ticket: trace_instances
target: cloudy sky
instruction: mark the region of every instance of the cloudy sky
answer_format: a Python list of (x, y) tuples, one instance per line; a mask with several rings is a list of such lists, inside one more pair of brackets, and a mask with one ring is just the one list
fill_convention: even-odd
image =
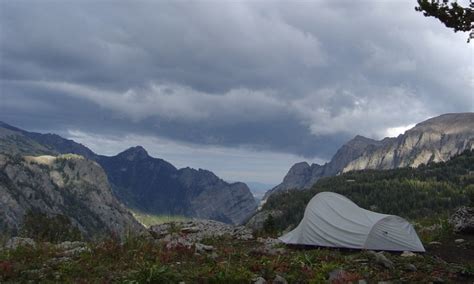
[(98, 153), (112, 155), (137, 144), (145, 146), (152, 155), (166, 159), (179, 167), (188, 166), (211, 169), (226, 180), (256, 181), (277, 184), (295, 161), (325, 162), (343, 143), (357, 134), (375, 138), (398, 134), (415, 123), (443, 113), (473, 111), (474, 63), (473, 44), (466, 44), (467, 34), (452, 32), (435, 19), (427, 18), (414, 11), (415, 1), (260, 1), (48, 1), (0, 0), (0, 120), (28, 130), (57, 133), (85, 144)]

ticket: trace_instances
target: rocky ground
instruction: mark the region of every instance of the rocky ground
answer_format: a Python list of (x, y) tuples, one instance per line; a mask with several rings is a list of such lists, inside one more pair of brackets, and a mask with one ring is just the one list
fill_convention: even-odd
[(409, 252), (397, 253), (285, 246), (276, 239), (268, 236), (255, 237), (250, 230), (244, 227), (236, 227), (217, 222), (193, 220), (169, 223), (151, 227), (149, 236), (130, 237), (124, 240), (110, 239), (92, 243), (76, 242), (66, 242), (55, 244), (34, 241), (30, 239), (14, 238), (4, 241), (3, 247), (0, 251), (0, 283), (35, 282), (79, 282), (83, 283), (100, 282), (147, 283), (298, 283), (379, 283), (395, 282), (472, 283), (474, 279), (474, 270), (472, 254), (474, 250), (474, 238), (468, 235), (454, 235), (427, 245), (427, 254), (417, 254)]

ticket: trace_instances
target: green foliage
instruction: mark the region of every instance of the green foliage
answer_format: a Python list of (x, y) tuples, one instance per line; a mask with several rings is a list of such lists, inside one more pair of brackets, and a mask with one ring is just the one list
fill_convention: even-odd
[(132, 210), (132, 214), (135, 218), (137, 220), (146, 227), (149, 227), (155, 225), (166, 223), (185, 221), (189, 220), (189, 218), (184, 216), (178, 215), (164, 215), (150, 214), (146, 213), (136, 210)]
[(474, 184), (471, 184), (466, 187), (466, 193), (470, 201), (470, 206), (473, 207), (474, 207)]
[(460, 5), (457, 1), (447, 0), (417, 0), (419, 6), (415, 7), (416, 11), (422, 12), (424, 16), (429, 17), (434, 17), (441, 21), (446, 27), (451, 28), (455, 31), (471, 32), (468, 41), (474, 37), (474, 1), (470, 0), (469, 7), (464, 7)]
[(270, 214), (264, 222), (263, 226), (263, 230), (265, 233), (272, 234), (276, 233), (277, 229), (276, 226), (275, 221), (272, 215)]
[(144, 265), (136, 272), (131, 274), (129, 278), (126, 282), (132, 284), (137, 283), (173, 283), (178, 282), (179, 279), (176, 274), (172, 273), (167, 266), (163, 265), (155, 264), (149, 265)]
[(49, 216), (44, 213), (31, 211), (26, 214), (19, 234), (24, 237), (28, 237), (40, 241), (45, 241), (55, 243), (61, 242), (66, 240), (71, 241), (82, 240), (82, 235), (78, 228), (72, 225), (68, 217), (61, 215)]
[[(396, 281), (402, 277), (408, 283), (423, 283), (431, 280), (434, 270), (437, 276), (449, 283), (458, 283), (457, 275), (466, 275), (465, 282), (472, 280), (472, 265), (464, 264), (461, 260), (457, 265), (452, 265), (430, 254), (426, 254), (408, 259), (395, 254), (387, 255), (395, 264), (395, 270), (384, 270), (364, 251), (340, 251), (335, 249), (286, 247), (285, 253), (276, 255), (268, 255), (254, 252), (256, 248), (263, 245), (255, 240), (243, 241), (225, 237), (207, 240), (215, 247), (216, 257), (210, 254), (195, 254), (194, 250), (181, 247), (167, 248), (166, 244), (147, 237), (131, 236), (122, 241), (115, 239), (107, 239), (87, 244), (90, 251), (65, 258), (61, 257), (64, 252), (50, 244), (38, 243), (36, 247), (20, 247), (15, 250), (0, 250), (0, 283), (178, 283), (182, 281), (186, 283), (252, 283), (252, 279), (261, 276), (269, 282), (278, 274), (291, 283), (327, 283), (330, 272), (339, 269), (346, 271), (343, 283), (357, 283), (359, 279), (366, 279), (369, 283), (383, 281)], [(405, 272), (404, 267), (409, 262), (417, 267), (417, 272)], [(368, 259), (362, 266), (359, 259)]]
[(334, 177), (321, 178), (310, 190), (295, 190), (271, 195), (263, 207), (264, 210), (283, 210), (283, 216), (274, 219), (277, 230), (283, 230), (290, 226), (296, 226), (302, 218), (307, 204), (312, 197), (320, 192), (329, 191), (338, 193), (347, 197), (363, 208), (378, 212), (397, 215), (411, 219), (419, 219), (427, 216), (434, 217), (446, 214), (459, 206), (468, 205), (473, 200), (474, 168), (474, 151), (467, 151), (445, 163), (433, 163), (415, 168), (404, 168), (389, 170), (370, 170), (350, 172)]

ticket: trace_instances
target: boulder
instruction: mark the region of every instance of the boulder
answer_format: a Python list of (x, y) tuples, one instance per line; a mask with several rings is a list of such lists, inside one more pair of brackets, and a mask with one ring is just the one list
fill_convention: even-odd
[(374, 257), (376, 263), (377, 263), (383, 266), (388, 269), (393, 269), (394, 267), (394, 266), (393, 262), (386, 257), (382, 252), (377, 253), (373, 251), (369, 251), (368, 253)]
[(210, 220), (203, 220), (193, 219), (193, 220), (178, 222), (174, 222), (151, 226), (149, 229), (151, 235), (157, 239), (167, 239), (164, 241), (168, 242), (171, 234), (177, 234), (173, 233), (178, 229), (182, 236), (181, 237), (192, 243), (199, 242), (204, 239), (217, 237), (228, 236), (241, 240), (245, 240), (254, 239), (251, 230), (243, 226), (236, 226)]
[(454, 232), (459, 233), (469, 233), (473, 234), (474, 232), (474, 207), (461, 207), (449, 218), (449, 222), (454, 228)]
[(90, 252), (90, 249), (87, 247), (86, 243), (77, 241), (66, 241), (61, 243), (60, 243), (55, 246), (58, 249), (63, 251), (62, 255), (66, 257), (69, 257), (76, 256), (84, 252)]
[(279, 239), (269, 238), (259, 238), (258, 237), (257, 242), (264, 244), (262, 245), (264, 246), (258, 247), (252, 250), (253, 253), (259, 255), (274, 255), (283, 254), (286, 252), (285, 248), (281, 247), (277, 247), (282, 243)]
[(288, 283), (286, 279), (279, 275), (276, 275), (275, 278), (274, 278), (272, 283), (275, 284), (286, 284)]
[(399, 256), (404, 257), (413, 257), (417, 256), (416, 254), (410, 251), (405, 251)]
[(215, 248), (213, 246), (201, 244), (202, 243), (196, 243), (195, 245), (195, 249), (196, 253), (200, 253), (199, 254), (207, 252), (211, 252), (215, 250)]

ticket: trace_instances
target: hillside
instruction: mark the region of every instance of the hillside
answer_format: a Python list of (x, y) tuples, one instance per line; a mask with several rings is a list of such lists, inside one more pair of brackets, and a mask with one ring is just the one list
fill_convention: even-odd
[[(143, 229), (128, 211), (113, 195), (105, 174), (101, 167), (93, 162), (76, 155), (44, 156), (35, 157), (31, 156), (22, 157), (0, 154), (0, 230), (4, 235), (8, 232), (15, 235), (31, 228), (25, 228), (25, 219), (29, 220), (31, 226), (44, 226), (48, 224), (34, 224), (35, 220), (41, 220), (41, 216), (50, 217), (52, 220), (65, 217), (64, 222), (72, 225), (70, 229), (77, 228), (82, 236), (86, 238), (92, 238), (114, 234), (118, 236), (123, 236), (129, 231), (139, 232)], [(51, 228), (59, 231), (61, 228)]]
[(189, 168), (178, 169), (164, 160), (151, 157), (142, 147), (137, 146), (129, 149), (113, 157), (98, 156), (97, 160), (107, 173), (110, 181), (114, 186), (114, 190), (119, 198), (130, 207), (144, 212), (157, 214), (191, 216), (199, 218), (216, 220), (228, 223), (239, 224), (246, 220), (255, 210), (256, 204), (247, 186), (242, 183), (227, 183), (209, 171), (201, 169), (197, 170)]
[(395, 138), (388, 138), (378, 141), (361, 136), (357, 136), (341, 147), (329, 162), (323, 165), (314, 164), (310, 165), (305, 162), (298, 163), (291, 167), (281, 183), (266, 194), (265, 200), (271, 193), (294, 189), (308, 189), (320, 178), (354, 170), (373, 169), (383, 170), (404, 167), (414, 167), (431, 162), (439, 162), (446, 161), (451, 157), (460, 153), (467, 149), (474, 149), (474, 113), (451, 113), (429, 119), (416, 125), (416, 126)]
[(417, 168), (403, 168), (388, 170), (369, 170), (349, 172), (338, 176), (323, 178), (317, 181), (311, 189), (303, 190), (293, 190), (274, 194), (270, 196), (259, 214), (266, 211), (277, 210), (282, 212), (274, 221), (278, 229), (283, 230), (287, 228), (296, 226), (302, 218), (306, 205), (313, 196), (319, 192), (328, 191), (339, 193), (347, 197), (363, 208), (382, 213), (398, 215), (413, 220), (444, 215), (458, 206), (470, 204), (469, 195), (474, 200), (474, 174), (474, 151), (468, 150), (446, 162), (430, 163), (426, 166), (421, 166)]
[(139, 146), (130, 148), (115, 156), (109, 157), (96, 154), (83, 145), (54, 134), (44, 134), (28, 132), (0, 122), (0, 153), (16, 153), (22, 155), (54, 155), (71, 153), (83, 156), (98, 163), (104, 170), (116, 196), (122, 202), (135, 210), (152, 214), (179, 215), (216, 220), (228, 223), (239, 224), (248, 219), (254, 212), (257, 206), (255, 201), (248, 187), (243, 183), (227, 183), (209, 171), (201, 169), (197, 170), (189, 168), (177, 169), (167, 161), (149, 156), (145, 149)]
[(422, 164), (426, 164), (430, 162), (440, 162), (445, 161), (467, 149), (474, 149), (474, 113), (458, 113), (454, 114), (447, 114), (432, 118), (418, 124), (395, 139), (391, 139), (389, 143), (383, 143), (381, 146), (373, 148), (367, 148), (361, 156), (351, 161), (343, 168), (343, 172), (354, 170), (369, 169), (391, 169), (401, 167), (417, 167)]

